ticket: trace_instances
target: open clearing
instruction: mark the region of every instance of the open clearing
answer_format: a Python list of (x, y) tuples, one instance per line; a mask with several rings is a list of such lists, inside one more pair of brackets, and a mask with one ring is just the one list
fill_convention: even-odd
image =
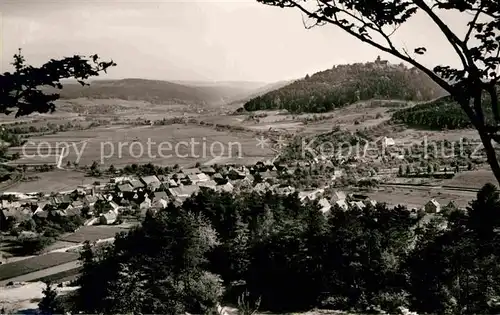
[(62, 241), (76, 243), (83, 243), (84, 241), (88, 241), (92, 242), (96, 241), (100, 239), (106, 239), (114, 237), (117, 233), (121, 232), (125, 232), (129, 229), (123, 227), (115, 226), (84, 226), (74, 233), (68, 235), (61, 238)]
[[(55, 160), (67, 144), (68, 149), (64, 149), (63, 159), (60, 164), (65, 165), (68, 161), (77, 162), (81, 165), (89, 165), (96, 161), (104, 166), (114, 165), (123, 166), (135, 163), (151, 163), (164, 166), (178, 164), (183, 166), (206, 162), (218, 157), (226, 159), (228, 163), (244, 164), (257, 159), (268, 159), (276, 154), (267, 147), (262, 148), (258, 147), (255, 137), (246, 133), (239, 133), (215, 130), (209, 127), (176, 124), (163, 126), (127, 126), (108, 128), (98, 128), (90, 130), (65, 132), (33, 138), (22, 148), (14, 148), (11, 150), (21, 153), (21, 159), (15, 162), (19, 164), (30, 163), (37, 163), (40, 156), (50, 156)], [(77, 159), (81, 152), (81, 159)]]
[(53, 171), (40, 173), (38, 175), (40, 179), (24, 182), (19, 182), (11, 186), (6, 192), (19, 192), (23, 193), (40, 192), (48, 193), (53, 192), (61, 192), (74, 190), (80, 185), (91, 184), (100, 179), (91, 177), (87, 177), (84, 173), (70, 170), (57, 170)]
[(442, 180), (441, 184), (450, 186), (465, 187), (475, 188), (479, 189), (488, 183), (492, 183), (498, 186), (498, 183), (491, 170), (489, 169), (479, 169), (481, 170), (470, 171), (459, 173), (452, 179)]
[(0, 280), (10, 279), (19, 276), (55, 266), (60, 265), (74, 261), (78, 260), (79, 257), (79, 253), (51, 253), (49, 254), (41, 255), (15, 262), (0, 265)]
[(382, 202), (386, 203), (390, 206), (404, 205), (409, 209), (416, 208), (420, 208), (433, 198), (443, 206), (447, 205), (452, 200), (458, 207), (464, 207), (468, 205), (470, 201), (474, 199), (476, 195), (476, 192), (464, 191), (454, 191), (443, 189), (435, 189), (428, 187), (415, 188), (389, 187), (384, 187), (377, 191), (365, 193), (368, 197), (378, 202)]

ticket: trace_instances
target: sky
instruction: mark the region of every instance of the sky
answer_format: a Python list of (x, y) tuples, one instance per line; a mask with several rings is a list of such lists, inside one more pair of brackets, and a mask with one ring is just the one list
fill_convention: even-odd
[[(301, 13), (295, 9), (283, 9), (264, 5), (252, 0), (212, 1), (182, 1), (160, 0), (155, 1), (97, 0), (0, 0), (0, 18), (1, 72), (11, 70), (12, 55), (21, 47), (28, 63), (38, 65), (49, 59), (78, 54), (88, 55), (96, 53), (106, 59), (113, 59), (117, 64), (103, 79), (138, 78), (168, 80), (247, 81), (272, 82), (299, 78), (312, 73), (330, 68), (334, 65), (375, 60), (378, 55), (393, 62), (400, 62), (357, 40), (335, 26), (326, 26), (307, 29), (303, 25)], [(455, 55), (428, 18), (418, 14), (396, 32), (395, 41), (412, 51), (415, 47), (426, 46), (429, 52), (419, 60), (428, 66), (456, 63)], [(463, 16), (444, 16), (448, 25), (465, 34), (466, 21)]]

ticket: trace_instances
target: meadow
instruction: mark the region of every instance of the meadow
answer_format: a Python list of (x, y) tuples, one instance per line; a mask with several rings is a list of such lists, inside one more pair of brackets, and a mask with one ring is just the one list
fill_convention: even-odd
[(12, 278), (44, 269), (74, 261), (78, 259), (79, 255), (78, 253), (48, 253), (50, 254), (41, 255), (11, 263), (0, 265), (0, 280), (3, 280)]
[(272, 158), (275, 154), (271, 149), (258, 147), (256, 138), (252, 135), (243, 132), (239, 133), (224, 131), (218, 131), (210, 127), (203, 126), (175, 124), (162, 126), (147, 126), (116, 125), (109, 127), (103, 127), (87, 130), (63, 132), (53, 135), (46, 135), (38, 137), (33, 137), (22, 147), (12, 148), (10, 152), (18, 152), (22, 157), (14, 163), (21, 164), (56, 162), (62, 155), (61, 165), (76, 162), (80, 165), (90, 165), (95, 161), (104, 167), (112, 165), (119, 167), (131, 164), (151, 163), (163, 166), (172, 166), (176, 164), (183, 166), (207, 162), (214, 160), (240, 164), (252, 163), (256, 160)]

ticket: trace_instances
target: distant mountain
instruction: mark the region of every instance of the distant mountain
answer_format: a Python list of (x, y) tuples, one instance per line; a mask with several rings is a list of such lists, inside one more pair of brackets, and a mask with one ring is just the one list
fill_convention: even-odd
[(251, 93), (261, 85), (256, 83), (252, 84), (235, 83), (231, 84), (227, 82), (223, 84), (217, 82), (200, 85), (186, 84), (181, 84), (167, 81), (139, 79), (124, 79), (120, 80), (95, 80), (91, 82), (89, 86), (82, 87), (79, 83), (65, 82), (63, 89), (59, 91), (62, 99), (71, 99), (83, 97), (98, 99), (108, 99), (112, 98), (128, 100), (136, 100), (147, 101), (159, 104), (171, 104), (175, 103), (219, 105)]
[(237, 98), (231, 102), (232, 104), (239, 103), (245, 103), (252, 99), (265, 94), (272, 91), (277, 90), (289, 84), (294, 81), (281, 81), (273, 83), (267, 84), (258, 88), (251, 93), (251, 94), (243, 96), (242, 98)]
[(243, 90), (254, 90), (262, 87), (270, 83), (265, 82), (245, 81), (199, 81), (177, 80), (171, 80), (171, 82), (183, 85), (191, 86), (204, 87), (228, 87), (235, 88)]
[(291, 112), (324, 112), (363, 100), (376, 99), (392, 99), (422, 101), (434, 99), (446, 95), (445, 91), (440, 87), (425, 74), (415, 68), (409, 69), (402, 64), (398, 65), (391, 64), (378, 58), (375, 62), (335, 66), (331, 69), (316, 73), (272, 91), (251, 99), (245, 103), (244, 108), (249, 111), (269, 109), (285, 109)]

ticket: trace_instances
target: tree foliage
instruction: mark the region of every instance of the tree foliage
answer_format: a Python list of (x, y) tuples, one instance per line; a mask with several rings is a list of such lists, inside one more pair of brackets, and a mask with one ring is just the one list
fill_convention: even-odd
[(273, 109), (285, 109), (291, 112), (325, 112), (363, 100), (376, 99), (394, 99), (419, 101), (432, 99), (443, 95), (443, 90), (419, 70), (409, 69), (402, 65), (390, 65), (378, 60), (373, 63), (345, 65), (337, 66), (332, 69), (316, 73), (310, 77), (298, 80), (286, 86), (249, 100), (245, 105), (245, 109), (249, 111)]
[(77, 80), (81, 85), (86, 85), (85, 81), (91, 77), (98, 76), (101, 71), (106, 72), (108, 68), (117, 65), (112, 61), (101, 61), (98, 55), (93, 55), (88, 58), (77, 55), (58, 60), (52, 59), (39, 67), (30, 66), (25, 63), (25, 60), (20, 51), (14, 57), (14, 62), (11, 64), (15, 67), (13, 72), (6, 72), (0, 75), (0, 113), (8, 114), (15, 112), (16, 117), (28, 115), (34, 112), (44, 113), (53, 112), (55, 109), (54, 101), (59, 100), (59, 93), (53, 93), (47, 94), (43, 88), (50, 87), (58, 89), (64, 88), (61, 80), (73, 78)]
[(240, 304), (243, 312), (266, 311), (294, 312), (319, 307), (334, 309), (364, 311), (377, 306), (392, 313), (402, 306), (422, 313), (456, 314), (498, 314), (500, 253), (497, 248), (500, 204), (499, 193), (494, 186), (488, 185), (481, 190), (467, 211), (452, 209), (445, 215), (412, 213), (403, 207), (388, 208), (384, 203), (362, 209), (351, 207), (347, 212), (335, 206), (328, 215), (322, 214), (316, 202), (300, 203), (297, 194), (283, 195), (248, 193), (240, 195), (204, 191), (186, 200), (181, 207), (171, 206), (155, 215), (148, 215), (141, 227), (117, 236), (115, 244), (107, 248), (93, 248), (87, 244), (82, 255), (83, 269), (80, 279), (80, 311), (91, 313), (156, 313), (209, 312), (218, 303)]
[[(257, 0), (261, 3), (279, 7), (296, 8), (312, 21), (312, 26), (329, 24), (339, 27), (352, 36), (408, 63), (426, 74), (452, 97), (464, 112), (478, 132), (487, 154), (488, 161), (498, 182), (500, 182), (500, 166), (492, 141), (500, 143), (500, 110), (498, 102), (498, 91), (500, 76), (500, 3), (495, 0), (430, 0), (382, 0), (364, 1), (342, 0), (322, 0), (318, 1), (306, 0)], [(440, 33), (455, 53), (456, 60), (459, 60), (459, 66), (450, 65), (451, 57), (440, 61), (431, 69), (417, 59), (429, 50), (428, 47), (401, 47), (394, 42), (393, 35), (400, 27), (417, 15), (425, 16), (432, 22), (436, 32)], [(441, 17), (446, 12), (463, 16), (467, 20), (462, 34), (453, 30)], [(490, 101), (490, 107), (494, 120), (486, 121), (483, 103), (483, 94), (488, 94)]]
[[(391, 120), (398, 123), (403, 123), (409, 126), (423, 128), (438, 130), (445, 129), (457, 129), (472, 128), (473, 126), (470, 120), (465, 113), (449, 96), (424, 104), (420, 104), (413, 107), (399, 110), (394, 113)], [(488, 102), (485, 102), (484, 106), (485, 119), (491, 121), (494, 119), (490, 108)]]

